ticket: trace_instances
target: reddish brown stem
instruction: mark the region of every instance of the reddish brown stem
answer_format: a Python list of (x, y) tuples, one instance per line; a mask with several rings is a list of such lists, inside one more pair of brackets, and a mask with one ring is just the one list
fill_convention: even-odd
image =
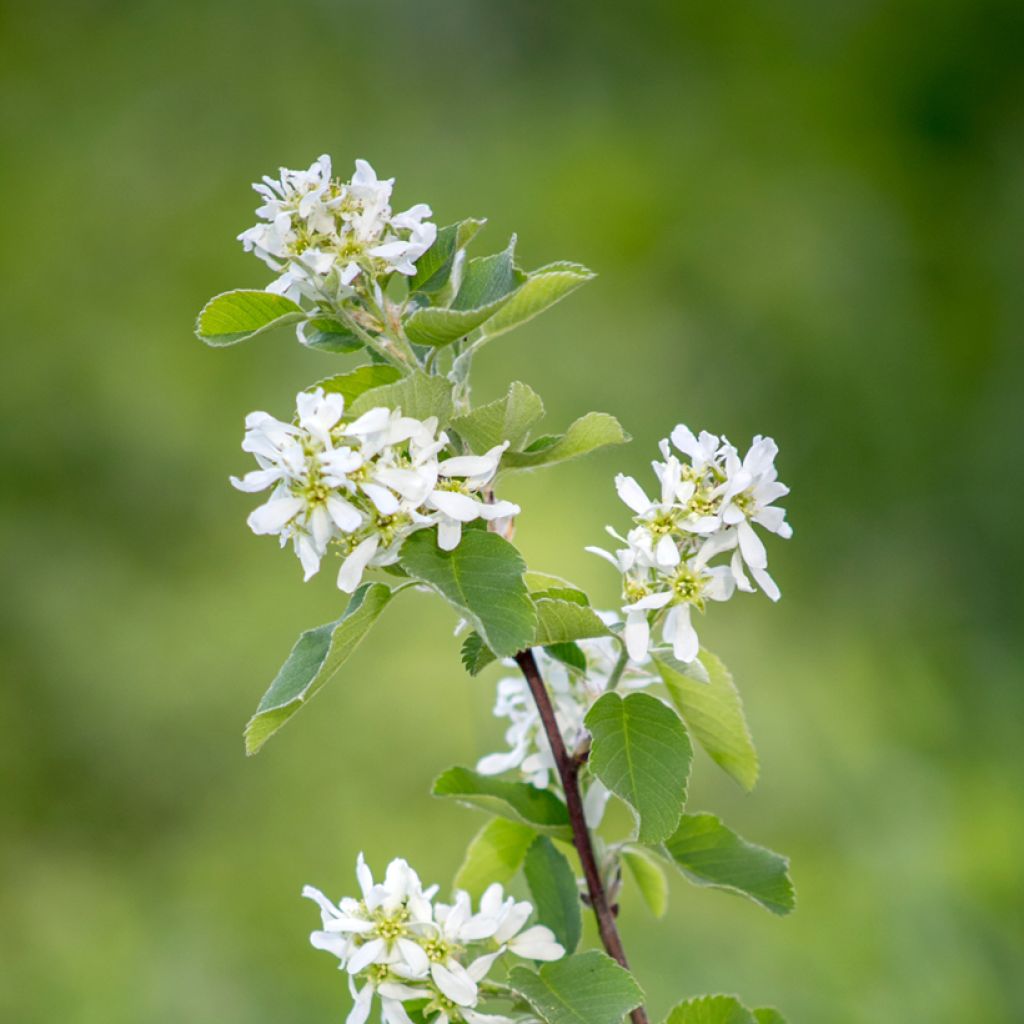
[[(625, 968), (629, 968), (626, 956), (595, 856), (590, 832), (586, 824), (578, 776), (583, 762), (569, 755), (557, 724), (552, 703), (535, 658), (530, 649), (516, 654), (515, 659), (528, 684), (550, 745), (565, 795), (574, 844), (582, 866), (590, 903), (595, 915), (601, 939), (607, 953)], [(633, 1024), (649, 1024), (645, 1009), (642, 1005), (630, 1013)]]

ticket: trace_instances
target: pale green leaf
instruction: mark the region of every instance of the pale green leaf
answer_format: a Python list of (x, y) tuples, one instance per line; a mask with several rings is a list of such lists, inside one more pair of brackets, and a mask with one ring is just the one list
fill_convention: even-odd
[(574, 952), (580, 940), (582, 925), (580, 897), (575, 874), (567, 859), (547, 836), (538, 836), (527, 851), (523, 866), (524, 875), (529, 887), (538, 922), (549, 927), (568, 954)]
[(669, 891), (667, 879), (661, 865), (651, 853), (641, 847), (629, 847), (622, 852), (622, 859), (636, 882), (647, 906), (658, 919), (667, 912)]
[(579, 264), (568, 262), (557, 262), (528, 273), (526, 280), (509, 302), (484, 325), (481, 338), (489, 340), (526, 322), (556, 303), (578, 287), (595, 276), (593, 272)]
[(338, 670), (359, 644), (393, 596), (391, 589), (382, 583), (369, 583), (361, 586), (352, 596), (343, 616), (338, 620), (307, 631), (301, 635), (246, 726), (245, 742), (247, 754), (254, 754), (287, 720), (312, 699), (323, 686)]
[(786, 1024), (786, 1020), (779, 1011), (773, 1008), (767, 1007), (754, 1010), (753, 1015), (756, 1024)]
[(644, 997), (641, 989), (631, 974), (606, 955), (595, 949), (543, 965), (537, 973), (520, 965), (509, 972), (509, 982), (513, 989), (525, 997), (547, 1024), (620, 1024), (624, 1015), (641, 1004)]
[(409, 284), (410, 293), (434, 294), (445, 288), (449, 281), (457, 253), (467, 245), (486, 222), (486, 220), (469, 218), (439, 229), (435, 242), (416, 262), (416, 272)]
[(384, 364), (366, 364), (346, 373), (319, 380), (314, 387), (320, 387), (327, 393), (339, 393), (345, 398), (346, 410), (350, 408), (355, 399), (367, 391), (393, 383), (401, 377), (400, 371), (395, 367)]
[(355, 418), (374, 408), (382, 406), (392, 409), (400, 409), (404, 415), (420, 419), (436, 416), (443, 427), (451, 416), (453, 407), (451, 382), (442, 377), (428, 375), (418, 371), (393, 383), (367, 390), (354, 401), (349, 412)]
[(519, 870), (531, 845), (537, 837), (535, 830), (523, 824), (498, 817), (491, 820), (479, 831), (470, 843), (454, 881), (454, 888), (467, 891), (473, 899), (477, 900), (491, 883), (507, 884)]
[[(537, 613), (537, 630), (531, 646), (543, 646), (590, 638), (611, 636), (610, 631), (594, 610), (573, 600), (554, 599), (545, 596), (534, 600)], [(548, 591), (544, 593), (558, 593), (558, 591)]]
[(603, 413), (591, 412), (571, 424), (565, 434), (538, 439), (521, 452), (506, 452), (500, 465), (503, 470), (527, 469), (550, 465), (583, 456), (606, 446), (625, 443), (630, 439), (614, 416)]
[(683, 815), (677, 831), (664, 843), (665, 850), (687, 878), (699, 886), (719, 888), (746, 896), (774, 914), (786, 915), (795, 907), (795, 895), (788, 871), (788, 859), (763, 847), (748, 842), (729, 829), (716, 816), (709, 814)]
[(510, 782), (483, 775), (464, 767), (457, 766), (447, 770), (435, 780), (432, 791), (435, 796), (452, 798), (463, 804), (478, 808), (552, 836), (569, 840), (572, 836), (566, 805), (551, 791), (538, 788), (523, 782)]
[(678, 1005), (671, 1011), (666, 1019), (665, 1024), (755, 1024), (755, 1018), (734, 996), (720, 995), (697, 997)]
[(313, 350), (342, 354), (354, 352), (363, 347), (364, 343), (358, 336), (342, 323), (330, 316), (315, 316), (299, 326), (300, 341)]
[(231, 345), (255, 336), (276, 327), (296, 323), (306, 318), (307, 314), (298, 304), (283, 296), (260, 290), (236, 290), (221, 294), (211, 299), (201, 311), (196, 321), (195, 334), (206, 344), (217, 347)]
[(757, 781), (759, 768), (757, 755), (744, 714), (741, 698), (729, 671), (717, 657), (703, 649), (697, 662), (686, 665), (661, 652), (655, 652), (654, 660), (670, 697), (694, 736), (712, 758), (746, 790), (751, 790)]
[(513, 382), (506, 397), (476, 408), (469, 413), (453, 420), (451, 425), (475, 452), (482, 453), (508, 440), (512, 451), (522, 447), (527, 440), (531, 429), (544, 414), (544, 407), (540, 398), (531, 388), (520, 382)]
[(489, 648), (498, 656), (510, 656), (531, 645), (536, 631), (537, 615), (523, 580), (525, 564), (519, 552), (499, 535), (483, 530), (464, 530), (460, 543), (453, 551), (444, 551), (438, 547), (434, 530), (414, 533), (404, 544), (399, 555), (399, 563), (412, 576), (430, 585), (470, 620)]
[(636, 811), (639, 826), (638, 839), (648, 844), (659, 843), (676, 830), (685, 803), (692, 750), (687, 732), (676, 713), (656, 698), (642, 693), (631, 694), (624, 698), (613, 691), (602, 696), (587, 713), (585, 723), (593, 738), (589, 763), (590, 769), (611, 791), (624, 800)]
[(524, 576), (529, 592), (534, 593), (555, 589), (580, 590), (576, 586), (560, 576), (528, 570)]

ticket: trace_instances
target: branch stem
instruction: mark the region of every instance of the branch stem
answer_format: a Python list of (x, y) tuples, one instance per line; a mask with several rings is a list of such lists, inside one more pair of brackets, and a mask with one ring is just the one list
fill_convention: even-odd
[[(515, 659), (528, 684), (550, 745), (566, 798), (574, 845), (581, 863), (591, 906), (595, 915), (601, 939), (607, 953), (623, 967), (630, 969), (597, 862), (589, 829), (586, 824), (578, 776), (581, 764), (568, 753), (557, 723), (549, 694), (532, 651), (528, 649), (517, 653)], [(642, 1005), (630, 1013), (633, 1024), (650, 1024), (645, 1010)]]

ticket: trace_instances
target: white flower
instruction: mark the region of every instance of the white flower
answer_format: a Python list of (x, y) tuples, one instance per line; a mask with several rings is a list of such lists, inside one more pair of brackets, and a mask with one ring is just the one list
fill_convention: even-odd
[(357, 159), (355, 172), (348, 183), (332, 176), (331, 159), (324, 154), (306, 172), (281, 168), (278, 180), (267, 177), (253, 186), (264, 201), (255, 211), (261, 222), (238, 235), (240, 242), (280, 275), (267, 289), (299, 300), (305, 297), (313, 301), (336, 298), (330, 283), (332, 275), (341, 287), (341, 298), (350, 293), (358, 277), (366, 274), (374, 281), (395, 272), (408, 276), (415, 274), (415, 263), (436, 240), (437, 228), (430, 220), (431, 208), (422, 202), (401, 213), (392, 214), (390, 202), (394, 179), (379, 180), (368, 162)]

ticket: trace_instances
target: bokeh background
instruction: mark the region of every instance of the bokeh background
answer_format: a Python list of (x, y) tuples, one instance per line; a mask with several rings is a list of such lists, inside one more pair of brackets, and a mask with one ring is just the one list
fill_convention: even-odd
[(253, 219), (252, 179), (330, 151), (342, 170), (358, 155), (398, 180), (396, 204), (430, 201), (441, 224), (471, 214), (491, 218), (475, 251), (495, 251), (517, 230), (524, 265), (575, 258), (601, 278), (479, 359), (478, 396), (492, 398), (518, 377), (545, 395), (553, 429), (593, 407), (620, 415), (636, 443), (509, 487), (525, 509), (518, 538), (532, 565), (576, 579), (606, 605), (617, 598), (613, 573), (581, 550), (621, 513), (611, 485), (616, 470), (644, 473), (656, 440), (681, 419), (746, 442), (755, 431), (776, 436), (796, 537), (770, 552), (784, 601), (745, 597), (710, 614), (703, 635), (737, 675), (763, 759), (762, 784), (747, 797), (702, 757), (691, 788), (693, 808), (716, 810), (743, 835), (791, 854), (800, 907), (781, 922), (737, 898), (674, 883), (670, 917), (653, 923), (633, 899), (623, 915), (625, 938), (656, 1016), (685, 994), (725, 989), (813, 1024), (1024, 1021), (1021, 603), (1021, 223), (1024, 212), (1024, 9), (1017, 0), (691, 4), (297, 2), (45, 3), (0, 6), (4, 325), (2, 428), (3, 642), (0, 1018), (17, 1024), (314, 1023), (342, 1019), (349, 1002), (331, 959), (306, 945), (316, 910), (297, 896), (304, 881), (340, 895), (352, 889), (354, 855), (410, 857), (427, 879), (449, 880), (480, 817), (426, 795), (433, 774), (495, 748), (501, 729), (490, 716), (493, 679), (463, 675), (447, 610), (419, 595), (400, 602), (339, 678), (256, 759), (243, 758), (240, 729), (299, 631), (338, 615), (330, 573), (303, 587), (296, 561), (243, 526), (251, 501), (226, 485), (247, 462), (238, 448), (244, 414), (255, 407), (288, 414), (294, 392), (335, 365), (279, 333), (230, 350), (208, 351), (190, 334), (194, 314), (211, 293), (266, 283), (268, 272), (233, 240)]

